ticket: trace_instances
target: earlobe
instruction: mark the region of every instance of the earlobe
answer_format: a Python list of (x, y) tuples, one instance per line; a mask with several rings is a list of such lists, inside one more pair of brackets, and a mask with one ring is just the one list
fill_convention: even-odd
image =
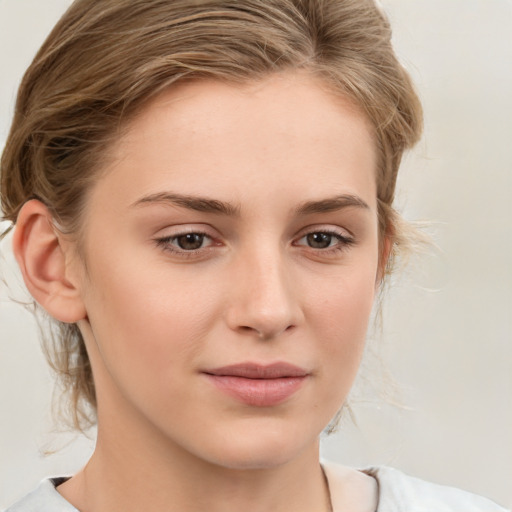
[(52, 222), (52, 217), (45, 205), (37, 200), (31, 200), (24, 204), (19, 214), (13, 238), (13, 250), (28, 290), (37, 302), (54, 318), (64, 323), (75, 323), (87, 316), (78, 285), (77, 279), (70, 276), (69, 259), (70, 246), (64, 243), (63, 237), (57, 230)]

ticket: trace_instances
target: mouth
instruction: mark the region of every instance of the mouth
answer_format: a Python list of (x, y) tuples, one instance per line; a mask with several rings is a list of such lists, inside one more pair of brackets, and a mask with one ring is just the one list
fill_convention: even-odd
[(227, 395), (250, 406), (263, 407), (271, 407), (282, 403), (289, 399), (299, 390), (310, 375), (308, 371), (292, 364), (281, 362), (265, 365), (250, 362), (221, 367), (202, 372), (216, 388)]

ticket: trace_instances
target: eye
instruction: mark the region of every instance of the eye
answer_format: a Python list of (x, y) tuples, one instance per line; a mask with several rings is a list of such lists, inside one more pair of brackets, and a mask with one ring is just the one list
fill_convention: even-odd
[(323, 249), (327, 248), (331, 246), (333, 241), (335, 242), (339, 241), (330, 233), (319, 232), (315, 233), (310, 233), (304, 237), (308, 246), (318, 249)]
[(348, 246), (354, 244), (354, 239), (346, 235), (333, 231), (325, 230), (310, 232), (298, 239), (295, 245), (308, 247), (312, 249), (324, 251), (333, 250), (343, 250)]
[(157, 239), (156, 240), (157, 244), (165, 250), (175, 253), (194, 253), (210, 247), (214, 243), (211, 237), (205, 233), (197, 232), (189, 232), (187, 233), (180, 233)]
[(206, 235), (201, 233), (188, 233), (173, 238), (172, 242), (181, 249), (187, 251), (200, 249), (203, 245), (205, 241)]

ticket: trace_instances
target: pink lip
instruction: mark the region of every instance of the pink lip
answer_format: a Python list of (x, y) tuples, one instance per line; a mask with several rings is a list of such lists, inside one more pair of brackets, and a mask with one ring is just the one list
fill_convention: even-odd
[(225, 393), (249, 405), (261, 407), (268, 407), (280, 404), (297, 392), (309, 375), (308, 371), (288, 363), (280, 362), (268, 365), (264, 365), (253, 363), (244, 363), (217, 368), (203, 372), (216, 387)]

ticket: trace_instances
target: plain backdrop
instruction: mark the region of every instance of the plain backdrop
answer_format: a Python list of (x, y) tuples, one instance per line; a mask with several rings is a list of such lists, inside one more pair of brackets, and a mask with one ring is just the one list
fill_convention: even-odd
[[(425, 135), (418, 148), (404, 159), (397, 202), (407, 219), (432, 221), (428, 229), (440, 249), (416, 260), (385, 297), (383, 329), (370, 333), (372, 351), (379, 352), (399, 391), (386, 400), (380, 397), (382, 389), (391, 389), (374, 363), (369, 362), (352, 403), (358, 426), (344, 420), (338, 433), (323, 441), (322, 456), (358, 467), (379, 464), (391, 465), (423, 478), (467, 489), (512, 506), (512, 156), (512, 1), (506, 0), (386, 0), (382, 3), (392, 22), (397, 53), (414, 78), (425, 107)], [(52, 379), (39, 348), (37, 328), (30, 314), (7, 297), (25, 298), (7, 238), (2, 244), (0, 266), (11, 290), (0, 284), (0, 510), (30, 490), (45, 476), (72, 473), (84, 464), (93, 447), (92, 439), (55, 432), (50, 415)], [(69, 4), (69, 0), (0, 0), (0, 148), (5, 140), (12, 115), (16, 89), (23, 72), (54, 23)], [(43, 456), (42, 452), (60, 449), (55, 455)]]

